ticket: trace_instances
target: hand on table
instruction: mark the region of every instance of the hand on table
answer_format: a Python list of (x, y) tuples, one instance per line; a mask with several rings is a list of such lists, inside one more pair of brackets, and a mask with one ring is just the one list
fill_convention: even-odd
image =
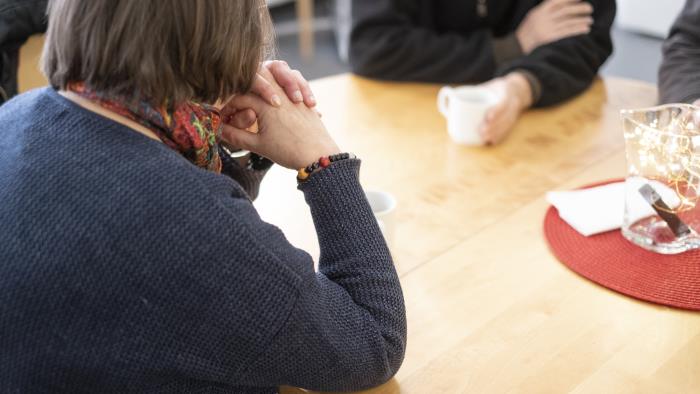
[(479, 133), (483, 141), (487, 144), (496, 144), (503, 140), (510, 132), (518, 119), (521, 113), (532, 105), (532, 93), (530, 85), (525, 76), (516, 71), (505, 76), (494, 79), (480, 85), (482, 87), (491, 90), (497, 98), (496, 104), (487, 112), (484, 120), (479, 129)]
[[(268, 80), (269, 84), (267, 94), (279, 97), (279, 105), (274, 105), (257, 93), (234, 96), (221, 111), (224, 117), (233, 116), (233, 121), (224, 124), (221, 138), (228, 144), (259, 154), (287, 168), (298, 169), (312, 164), (321, 157), (340, 153), (339, 148), (330, 136), (314, 108), (309, 108), (305, 102), (295, 102), (285, 94), (285, 88), (274, 80)], [(250, 132), (234, 119), (240, 111), (253, 111), (258, 127), (257, 132)]]
[(516, 31), (516, 36), (525, 54), (529, 53), (540, 46), (565, 38), (589, 33), (593, 22), (592, 14), (594, 9), (591, 4), (580, 0), (547, 0), (530, 10)]
[[(292, 70), (286, 62), (277, 60), (273, 61), (267, 61), (262, 64), (258, 72), (250, 93), (256, 94), (269, 104), (278, 107), (282, 104), (282, 99), (285, 95), (290, 100), (295, 103), (303, 103), (308, 107), (313, 109), (316, 105), (316, 101), (308, 82), (298, 70)], [(256, 112), (251, 108), (244, 108), (234, 111), (224, 105), (225, 112), (224, 123), (228, 123), (240, 129), (248, 129), (254, 126), (258, 118)], [(283, 87), (281, 91), (275, 87)]]

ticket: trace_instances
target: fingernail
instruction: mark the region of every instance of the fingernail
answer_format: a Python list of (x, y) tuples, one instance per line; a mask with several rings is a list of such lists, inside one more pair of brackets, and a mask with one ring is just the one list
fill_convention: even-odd
[(293, 97), (295, 102), (299, 102), (303, 101), (303, 96), (301, 92), (300, 91), (296, 91), (293, 93)]
[(281, 106), (282, 104), (281, 98), (277, 95), (273, 95), (272, 98), (272, 104), (277, 107)]
[(310, 95), (309, 97), (309, 101), (313, 104), (316, 104), (316, 100), (314, 95)]

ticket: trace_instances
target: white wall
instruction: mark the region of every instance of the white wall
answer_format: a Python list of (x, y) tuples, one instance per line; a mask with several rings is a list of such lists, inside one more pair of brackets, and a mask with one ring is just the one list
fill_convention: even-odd
[(349, 57), (349, 40), (351, 28), (351, 22), (352, 0), (335, 0), (335, 31), (337, 40), (339, 56), (345, 62), (347, 62)]
[(618, 27), (626, 30), (648, 34), (661, 38), (666, 37), (673, 22), (684, 5), (684, 0), (617, 0), (618, 8), (617, 20), (616, 21)]

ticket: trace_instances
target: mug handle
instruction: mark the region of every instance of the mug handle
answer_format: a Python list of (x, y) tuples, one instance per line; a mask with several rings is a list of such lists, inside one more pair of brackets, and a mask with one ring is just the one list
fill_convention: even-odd
[(450, 97), (453, 90), (454, 89), (448, 86), (444, 86), (439, 92), (438, 97), (438, 107), (439, 111), (443, 116), (448, 117), (448, 113)]

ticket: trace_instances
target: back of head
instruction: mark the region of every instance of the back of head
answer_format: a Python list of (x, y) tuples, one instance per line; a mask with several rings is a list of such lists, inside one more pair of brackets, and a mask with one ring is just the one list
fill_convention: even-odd
[(137, 95), (159, 104), (193, 100), (210, 103), (250, 89), (260, 63), (270, 45), (270, 18), (263, 0), (49, 0), (49, 23), (41, 67), (53, 87), (64, 90), (71, 82), (83, 82), (95, 90), (114, 94)]

